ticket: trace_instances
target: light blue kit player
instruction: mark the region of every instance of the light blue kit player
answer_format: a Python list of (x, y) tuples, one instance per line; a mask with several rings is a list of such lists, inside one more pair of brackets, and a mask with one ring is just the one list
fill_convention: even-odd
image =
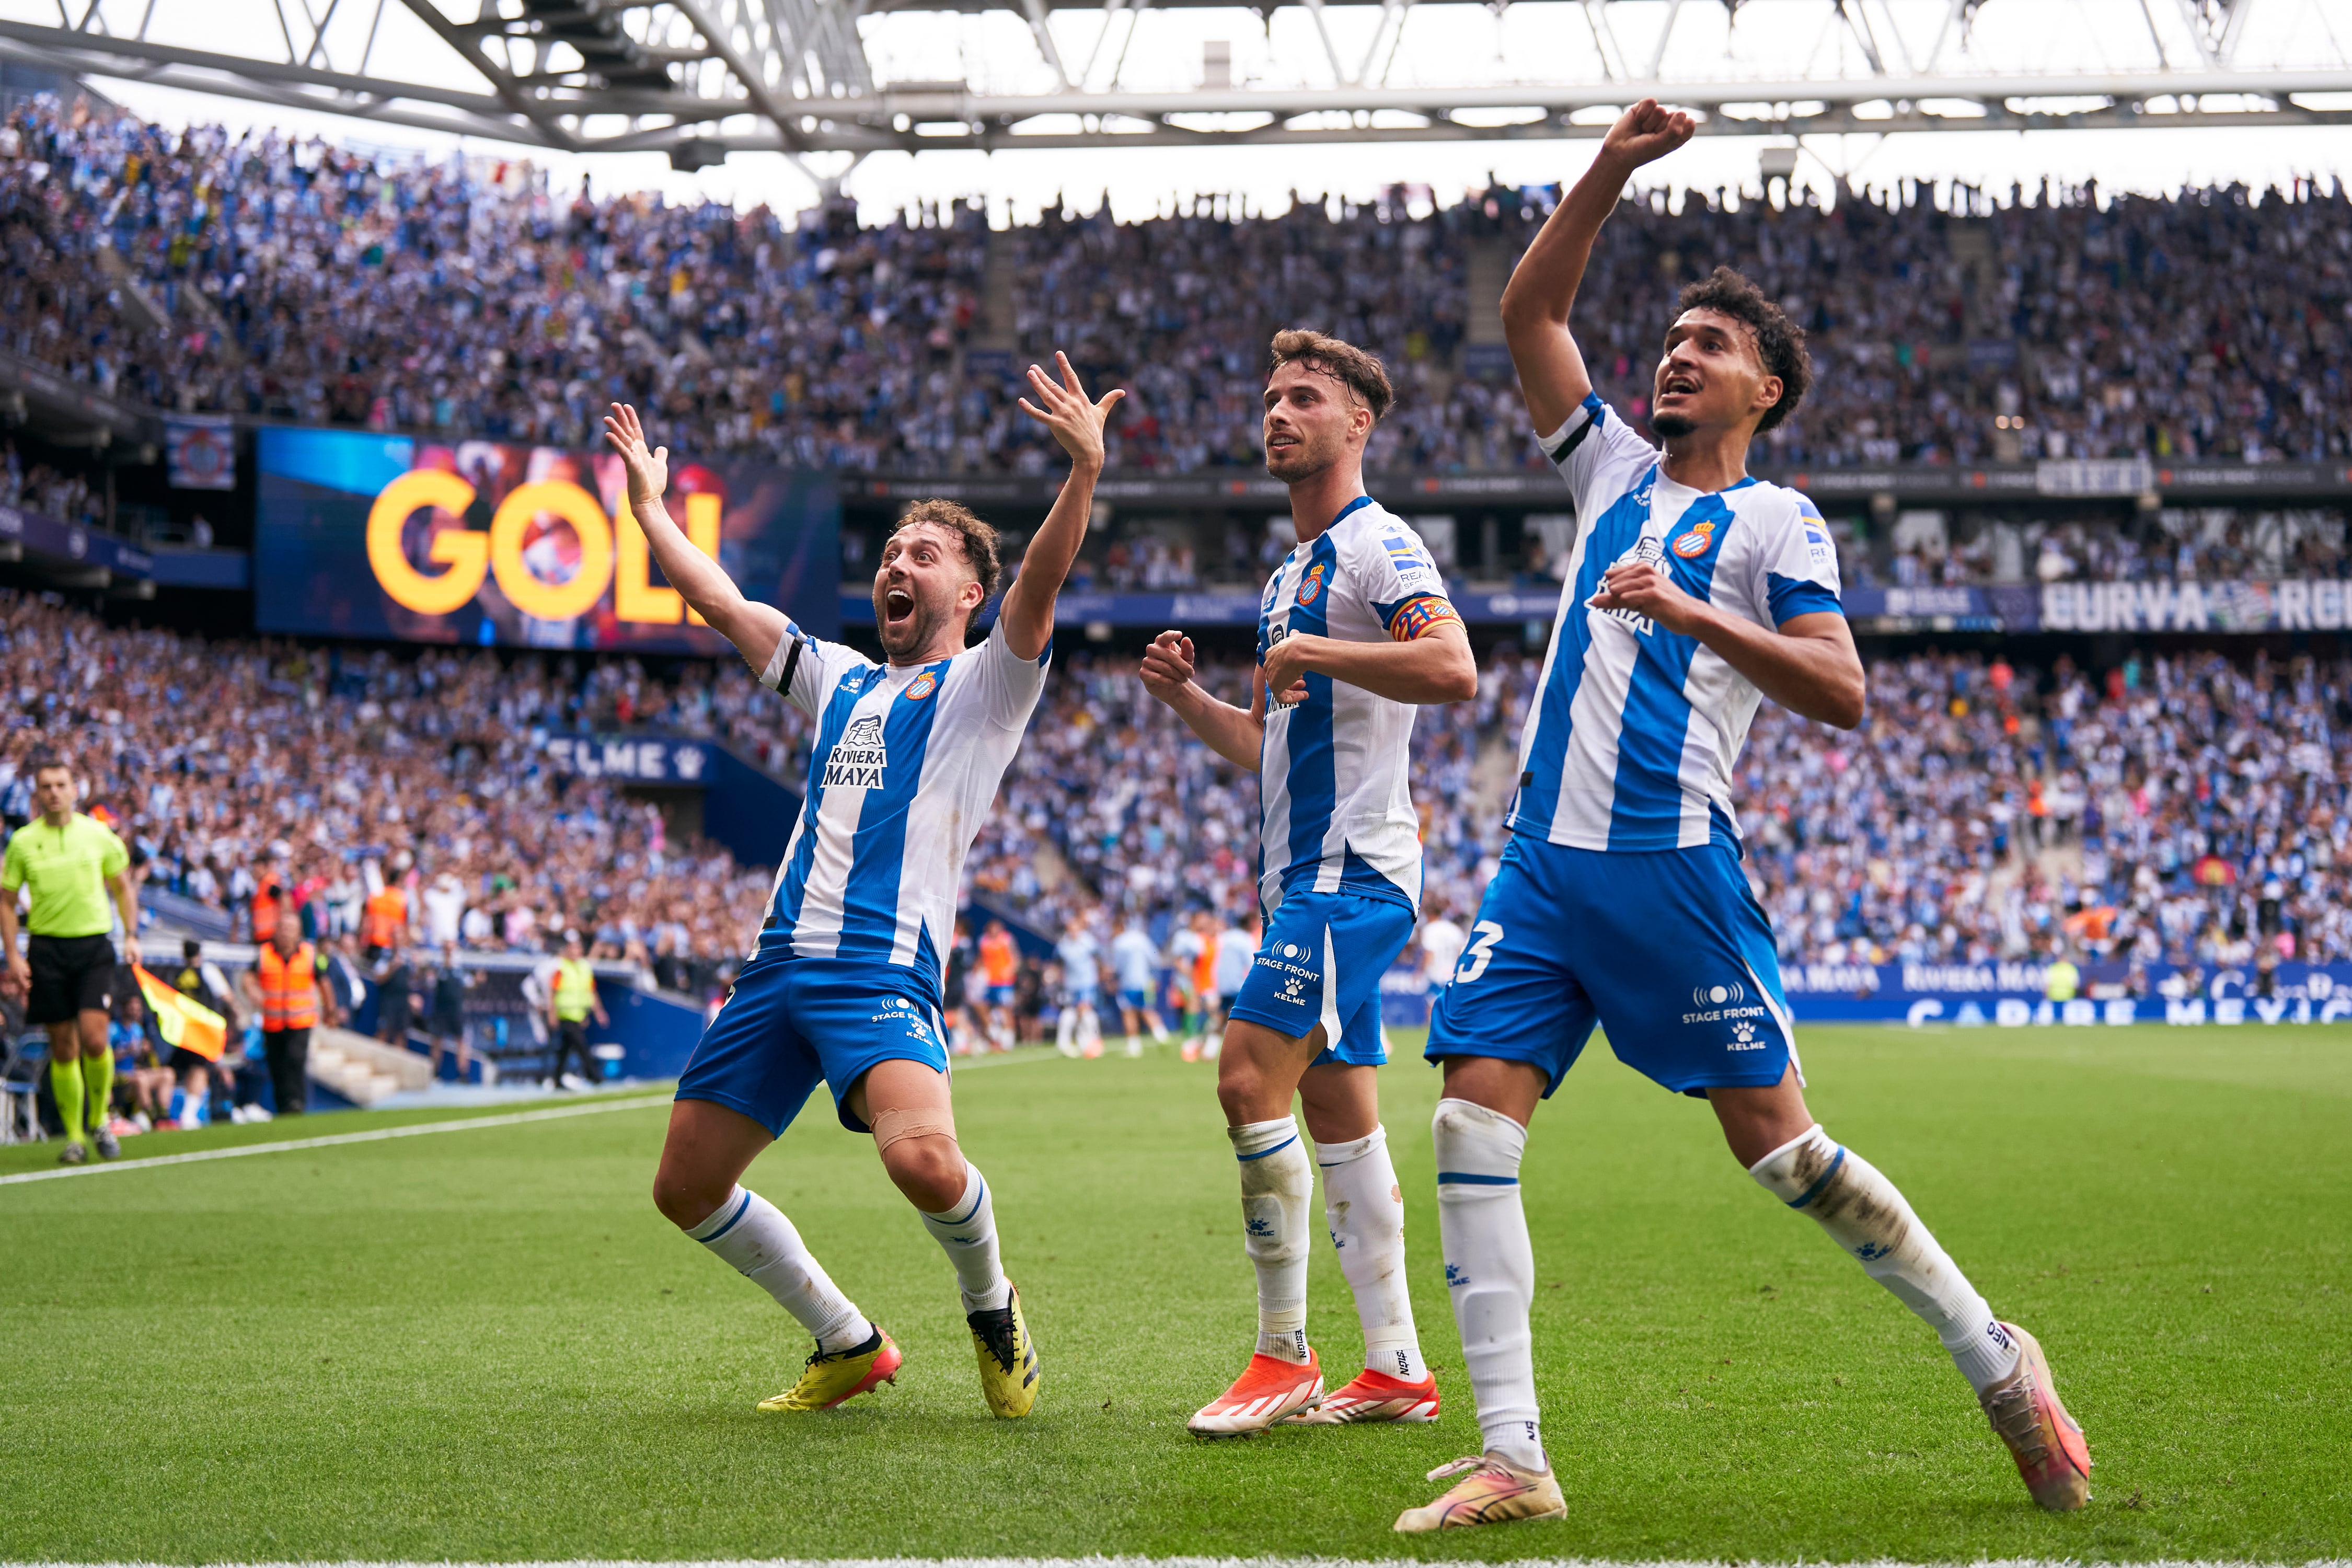
[[(1202, 1436), (1247, 1435), (1276, 1423), (1434, 1419), (1438, 1389), (1422, 1361), (1404, 1281), (1402, 1205), (1379, 1117), (1373, 1069), (1385, 1060), (1379, 981), (1409, 940), (1421, 894), (1420, 825), (1409, 790), (1409, 743), (1417, 705), (1475, 696), (1476, 674), (1467, 638), (1428, 552), (1410, 528), (1363, 493), (1363, 446), (1393, 395), (1377, 358), (1322, 334), (1286, 330), (1274, 338), (1263, 425), (1269, 473), (1288, 482), (1297, 543), (1266, 585), (1250, 708), (1224, 704), (1193, 683), (1193, 647), (1180, 632), (1165, 632), (1145, 655), (1144, 684), (1222, 756), (1261, 775), (1261, 904), (1267, 915), (1263, 939), (1229, 1011), (1217, 1083), (1242, 1183), (1245, 1247), (1256, 1269), (1259, 1297), (1257, 1347), (1240, 1380), (1189, 1423)], [(1324, 1169), (1327, 1220), (1367, 1339), (1364, 1373), (1328, 1396), (1304, 1328), (1313, 1169)], [(1296, 1094), (1316, 1146), (1311, 1164), (1291, 1107)]]
[(989, 1406), (997, 1416), (1025, 1415), (1036, 1398), (1038, 1364), (1015, 1292), (1003, 1274), (989, 1189), (955, 1139), (940, 991), (963, 862), (1043, 689), (1056, 594), (1083, 539), (1103, 458), (1102, 424), (1121, 393), (1091, 401), (1060, 355), (1057, 378), (1032, 366), (1024, 410), (1049, 429), (1074, 461), (1070, 479), (1031, 542), (994, 626), (979, 646), (966, 647), (970, 627), (1001, 576), (993, 530), (950, 501), (915, 502), (884, 547), (871, 594), (886, 664), (805, 635), (774, 606), (747, 600), (719, 565), (687, 541), (664, 509), (667, 450), (649, 451), (635, 410), (615, 405), (605, 428), (626, 469), (630, 504), (670, 584), (779, 691), (816, 723), (805, 797), (753, 950), (682, 1076), (654, 1190), (662, 1214), (770, 1292), (817, 1342), (796, 1385), (761, 1408), (793, 1412), (827, 1408), (896, 1376), (900, 1351), (832, 1281), (781, 1211), (738, 1184), (749, 1163), (789, 1125), (821, 1079), (828, 1085), (842, 1126), (872, 1135), (885, 1168), (953, 1262)]
[(1571, 489), (1579, 527), (1552, 637), (1523, 734), (1511, 838), (1433, 1020), (1425, 1054), (1445, 1068), (1433, 1129), (1445, 1271), (1479, 1414), (1484, 1452), (1449, 1467), (1453, 1488), (1397, 1522), (1407, 1532), (1563, 1514), (1566, 1506), (1540, 1440), (1528, 1323), (1535, 1270), (1517, 1181), (1531, 1114), (1558, 1086), (1599, 1022), (1619, 1058), (1667, 1089), (1708, 1099), (1734, 1154), (1765, 1189), (1817, 1221), (1880, 1282), (1936, 1331), (2044, 1507), (2080, 1507), (2089, 1459), (2031, 1335), (1999, 1321), (1885, 1175), (1827, 1137), (1807, 1111), (1770, 931), (1744, 877), (1732, 784), (1738, 757), (1761, 697), (1839, 729), (1863, 720), (1865, 676), (1839, 605), (1836, 551), (1804, 496), (1746, 474), (1750, 441), (1792, 412), (1812, 379), (1801, 331), (1763, 290), (1727, 268), (1684, 289), (1654, 372), (1649, 422), (1664, 445), (1654, 447), (1596, 395), (1568, 322), (1593, 240), (1636, 168), (1687, 141), (1693, 121), (1647, 100), (1628, 110), (1518, 265), (1501, 302), (1505, 330), (1536, 432)]

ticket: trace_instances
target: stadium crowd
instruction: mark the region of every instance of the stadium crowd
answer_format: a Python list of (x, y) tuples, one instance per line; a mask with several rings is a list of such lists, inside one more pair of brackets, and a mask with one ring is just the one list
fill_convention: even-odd
[[(32, 811), (22, 761), (36, 746), (65, 751), (84, 767), (89, 803), (124, 834), (145, 883), (225, 912), (245, 932), (272, 889), (309, 928), (353, 948), (383, 943), (369, 926), (371, 896), (395, 889), (409, 941), (425, 949), (551, 952), (565, 927), (678, 989), (713, 994), (757, 924), (772, 868), (737, 864), (717, 845), (674, 841), (657, 810), (602, 781), (556, 772), (533, 740), (548, 731), (653, 725), (757, 743), (789, 781), (804, 763), (805, 723), (740, 669), (685, 659), (664, 674), (628, 660), (431, 650), (412, 656), (194, 639), (118, 627), (26, 595), (0, 599), (11, 730), (0, 763), (0, 816), (20, 824)], [(1762, 709), (1738, 783), (1749, 874), (1790, 963), (2029, 960), (2064, 946), (2084, 956), (2199, 963), (2351, 959), (2352, 663), (2235, 661), (2210, 652), (2130, 659), (2097, 673), (2062, 658), (2045, 671), (1983, 657), (1918, 654), (1874, 665), (1866, 727), (1847, 736)], [(1228, 924), (1250, 905), (1255, 872), (1255, 783), (1200, 746), (1141, 688), (1125, 657), (1080, 651), (1063, 660), (967, 865), (976, 920), (1007, 917), (1048, 941), (1082, 930), (1103, 955), (1129, 923), (1165, 946), (1195, 909)], [(1427, 844), (1426, 908), (1468, 919), (1500, 853), (1516, 738), (1538, 667), (1507, 643), (1489, 655), (1475, 700), (1424, 712), (1415, 731), (1414, 783)], [(1203, 679), (1238, 700), (1246, 666), (1209, 663)]]
[[(1401, 191), (1373, 205), (1302, 202), (1279, 217), (1240, 217), (1222, 200), (1144, 224), (1062, 215), (994, 234), (978, 206), (954, 202), (866, 229), (840, 205), (798, 216), (551, 192), (545, 176), (517, 162), (390, 165), (322, 142), (163, 128), (31, 99), (0, 121), (0, 346), (108, 392), (156, 405), (587, 447), (607, 400), (634, 400), (680, 445), (848, 469), (1042, 471), (1050, 454), (1013, 407), (1013, 365), (1066, 346), (1092, 378), (1131, 389), (1110, 442), (1114, 467), (1182, 470), (1256, 463), (1258, 374), (1269, 330), (1307, 321), (1376, 349), (1395, 371), (1402, 402), (1376, 438), (1373, 466), (1487, 469), (1536, 463), (1506, 364), (1463, 348), (1472, 258), (1485, 247), (1506, 267), (1545, 216), (1549, 192), (1496, 188), (1413, 217)], [(1832, 207), (1696, 191), (1629, 200), (1607, 230), (1581, 292), (1589, 354), (1601, 388), (1639, 423), (1671, 287), (1726, 262), (1746, 270), (1802, 319), (1822, 374), (1803, 409), (1763, 441), (1763, 460), (1821, 466), (2102, 456), (2314, 458), (2352, 456), (2343, 349), (2352, 283), (2352, 208), (2339, 183), (2296, 180), (2292, 190), (2196, 189), (2161, 199), (2080, 189), (1846, 192)], [(1011, 316), (982, 353), (989, 310)]]

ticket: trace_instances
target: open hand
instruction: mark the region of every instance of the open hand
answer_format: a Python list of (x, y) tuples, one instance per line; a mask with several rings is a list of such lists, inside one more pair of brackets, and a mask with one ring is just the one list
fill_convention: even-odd
[(1700, 603), (1678, 586), (1665, 571), (1654, 563), (1629, 560), (1617, 563), (1605, 572), (1600, 590), (1587, 603), (1591, 607), (1604, 610), (1623, 610), (1644, 616), (1666, 630), (1689, 635), (1696, 624)]
[(1104, 427), (1110, 411), (1126, 395), (1123, 389), (1114, 388), (1098, 400), (1089, 400), (1066, 353), (1056, 350), (1055, 357), (1060, 374), (1059, 382), (1034, 363), (1027, 372), (1028, 381), (1043, 407), (1023, 397), (1018, 405), (1029, 416), (1046, 426), (1076, 465), (1100, 469), (1105, 460)]
[(1176, 630), (1168, 630), (1160, 635), (1145, 650), (1139, 673), (1148, 692), (1163, 701), (1171, 701), (1194, 679), (1196, 662), (1193, 640)]
[(667, 491), (667, 447), (649, 450), (638, 416), (632, 405), (614, 403), (604, 422), (606, 438), (624, 462), (627, 481), (627, 497), (632, 507), (660, 500)]
[(1646, 164), (1685, 145), (1695, 133), (1696, 123), (1688, 113), (1663, 109), (1655, 100), (1646, 98), (1629, 108), (1606, 134), (1601, 153), (1633, 166)]

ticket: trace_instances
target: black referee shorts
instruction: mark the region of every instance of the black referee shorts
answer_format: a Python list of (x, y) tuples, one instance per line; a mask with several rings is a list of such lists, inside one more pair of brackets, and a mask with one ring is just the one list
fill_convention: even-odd
[(30, 980), (26, 1017), (29, 1026), (73, 1022), (82, 1010), (110, 1011), (119, 962), (110, 936), (100, 934), (76, 938), (28, 937), (27, 952)]

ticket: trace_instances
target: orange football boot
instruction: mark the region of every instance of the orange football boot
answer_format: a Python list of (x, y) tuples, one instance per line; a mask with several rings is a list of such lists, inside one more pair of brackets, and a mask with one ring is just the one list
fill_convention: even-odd
[(1437, 1420), (1441, 1400), (1433, 1374), (1427, 1373), (1418, 1382), (1406, 1382), (1368, 1368), (1338, 1391), (1326, 1395), (1318, 1405), (1292, 1413), (1283, 1419), (1289, 1425), (1328, 1425), (1383, 1422), (1424, 1423)]
[(1189, 1430), (1202, 1436), (1249, 1436), (1261, 1432), (1297, 1411), (1313, 1407), (1324, 1397), (1324, 1386), (1318, 1359), (1311, 1349), (1304, 1365), (1255, 1352), (1244, 1373), (1224, 1394), (1196, 1413), (1187, 1423)]

